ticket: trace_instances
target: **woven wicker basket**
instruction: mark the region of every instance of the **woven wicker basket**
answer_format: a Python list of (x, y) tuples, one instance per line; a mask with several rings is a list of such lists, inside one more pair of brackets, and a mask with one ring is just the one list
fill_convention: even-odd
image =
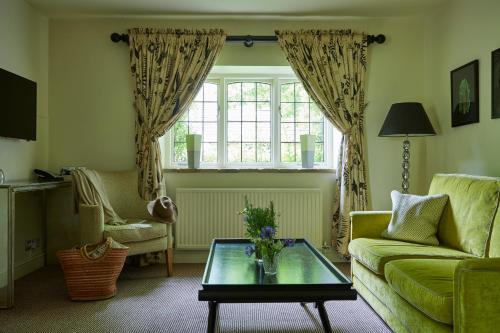
[(128, 248), (112, 240), (109, 236), (107, 239), (100, 243), (73, 248), (69, 250), (61, 250), (56, 253), (62, 267), (65, 277), (68, 294), (71, 300), (95, 300), (106, 299), (114, 296), (117, 290), (116, 283), (118, 277), (123, 267), (128, 252)]

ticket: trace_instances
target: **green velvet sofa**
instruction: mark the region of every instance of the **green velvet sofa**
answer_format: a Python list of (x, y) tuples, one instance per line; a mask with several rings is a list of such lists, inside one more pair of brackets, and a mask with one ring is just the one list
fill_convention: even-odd
[(431, 182), (429, 194), (446, 193), (450, 197), (441, 217), (438, 228), (439, 246), (422, 245), (380, 238), (381, 232), (388, 226), (392, 212), (351, 212), (352, 230), (349, 249), (352, 259), (352, 275), (354, 286), (359, 293), (395, 332), (466, 332), (471, 333), (500, 332), (500, 217), (498, 211), (500, 188), (500, 179), (465, 175), (436, 174)]

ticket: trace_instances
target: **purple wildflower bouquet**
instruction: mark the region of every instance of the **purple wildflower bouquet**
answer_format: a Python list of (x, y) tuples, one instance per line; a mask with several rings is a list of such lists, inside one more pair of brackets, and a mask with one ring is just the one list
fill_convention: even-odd
[(246, 246), (245, 253), (249, 256), (255, 253), (256, 259), (260, 259), (264, 256), (268, 259), (273, 260), (281, 252), (283, 248), (293, 246), (295, 241), (290, 239), (282, 240), (275, 238), (278, 225), (276, 220), (279, 215), (275, 212), (273, 203), (271, 200), (269, 207), (263, 208), (255, 207), (249, 202), (247, 197), (245, 195), (245, 208), (240, 212), (238, 214), (243, 216), (243, 221), (245, 225), (245, 236), (251, 239), (254, 245)]

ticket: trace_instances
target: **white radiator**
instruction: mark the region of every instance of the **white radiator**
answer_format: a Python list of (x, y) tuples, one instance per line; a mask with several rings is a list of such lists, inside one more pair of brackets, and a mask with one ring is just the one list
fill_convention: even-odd
[(181, 249), (208, 249), (213, 238), (244, 238), (244, 228), (241, 216), (236, 213), (244, 209), (244, 198), (245, 194), (254, 206), (267, 207), (272, 199), (279, 215), (278, 220), (279, 225), (278, 236), (285, 238), (305, 238), (317, 247), (321, 247), (322, 235), (322, 194), (320, 189), (228, 189), (224, 188), (208, 189), (191, 189), (178, 188), (176, 192), (176, 201), (179, 211), (178, 223), (176, 223), (176, 248)]

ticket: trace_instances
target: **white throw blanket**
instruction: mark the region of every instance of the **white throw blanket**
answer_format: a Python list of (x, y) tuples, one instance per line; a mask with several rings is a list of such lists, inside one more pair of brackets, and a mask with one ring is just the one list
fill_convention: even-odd
[(84, 168), (79, 168), (72, 171), (74, 197), (75, 203), (75, 208), (78, 213), (78, 204), (93, 205), (100, 205), (103, 207), (104, 215), (104, 223), (111, 225), (119, 225), (126, 224), (126, 220), (122, 219), (113, 209), (109, 201), (105, 188), (99, 175), (96, 171)]

